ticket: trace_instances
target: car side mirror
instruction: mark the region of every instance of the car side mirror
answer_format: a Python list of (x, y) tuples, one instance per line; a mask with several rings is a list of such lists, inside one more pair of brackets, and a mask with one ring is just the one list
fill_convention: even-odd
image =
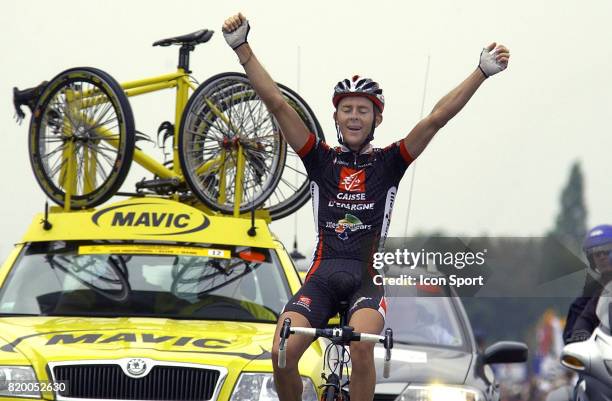
[(518, 363), (527, 361), (528, 353), (528, 348), (526, 344), (521, 342), (505, 341), (497, 342), (486, 348), (484, 352), (484, 364), (507, 363)]

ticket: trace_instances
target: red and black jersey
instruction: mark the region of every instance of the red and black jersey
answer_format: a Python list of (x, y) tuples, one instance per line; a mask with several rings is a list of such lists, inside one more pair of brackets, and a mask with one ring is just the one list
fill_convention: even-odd
[(298, 153), (304, 164), (309, 177), (315, 224), (318, 229), (315, 253), (309, 274), (313, 273), (320, 261), (328, 259), (350, 259), (368, 263), (374, 254), (383, 244), (387, 234), (398, 185), (408, 166), (413, 160), (402, 141), (398, 141), (383, 149), (368, 147), (359, 154), (344, 147), (331, 148), (324, 142), (316, 138), (314, 134), (310, 134), (308, 141)]

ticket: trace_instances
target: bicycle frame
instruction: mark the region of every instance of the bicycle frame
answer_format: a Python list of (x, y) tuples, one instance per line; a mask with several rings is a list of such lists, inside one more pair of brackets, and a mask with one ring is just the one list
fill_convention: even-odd
[[(177, 88), (176, 94), (175, 111), (174, 138), (174, 143), (177, 143), (180, 126), (176, 122), (180, 122), (182, 113), (186, 105), (189, 95), (189, 88), (196, 90), (195, 87), (189, 80), (189, 75), (180, 67), (177, 72), (140, 80), (126, 82), (121, 84), (127, 96), (131, 97), (159, 91), (165, 89)], [(135, 148), (133, 160), (146, 169), (162, 178), (178, 178), (182, 180), (182, 174), (179, 163), (173, 163), (172, 171), (147, 155), (141, 149)], [(176, 146), (173, 146), (173, 159), (178, 161), (178, 150)]]
[[(144, 168), (162, 179), (178, 179), (180, 183), (185, 181), (179, 163), (179, 152), (177, 147), (181, 118), (189, 98), (189, 90), (195, 90), (196, 86), (189, 80), (189, 73), (179, 66), (176, 72), (149, 78), (122, 83), (121, 86), (128, 97), (138, 96), (166, 89), (176, 88), (175, 119), (173, 138), (173, 165), (171, 170), (138, 148), (134, 149), (133, 160)], [(70, 211), (70, 199), (76, 185), (76, 162), (72, 142), (71, 141), (64, 151), (64, 156), (67, 162), (62, 168), (61, 179), (66, 189), (66, 196), (64, 210)], [(242, 201), (242, 189), (244, 177), (244, 167), (245, 159), (241, 144), (238, 143), (236, 163), (236, 187), (234, 193), (234, 216), (238, 217), (240, 213), (240, 205)], [(197, 172), (203, 174), (224, 164), (226, 157), (226, 149), (221, 149), (220, 156), (208, 161), (198, 168)], [(86, 173), (89, 179), (84, 181), (87, 189), (88, 182), (94, 182), (96, 170), (95, 161), (86, 157), (84, 164)], [(82, 110), (95, 104), (97, 93), (87, 93), (80, 99), (71, 99), (82, 103), (76, 105)], [(226, 123), (231, 130), (237, 131), (236, 127), (232, 126), (228, 118), (207, 99), (209, 107), (214, 114)], [(219, 202), (226, 202), (226, 183), (224, 170), (220, 174)], [(112, 146), (116, 147), (114, 140), (109, 138), (112, 134), (96, 128), (97, 133)], [(70, 135), (70, 125), (67, 120), (64, 128), (67, 135)]]
[[(343, 382), (345, 370), (348, 376), (351, 376), (347, 368), (348, 361), (345, 359), (348, 353), (350, 361), (350, 353), (347, 349), (345, 343), (338, 344), (330, 343), (327, 347), (325, 354), (328, 358), (327, 362), (330, 373), (327, 375), (324, 390), (325, 393), (330, 385), (331, 386), (337, 387), (337, 394), (340, 395), (344, 387), (349, 381)], [(339, 326), (341, 328), (348, 326), (348, 311), (346, 310), (340, 313)], [(330, 361), (332, 359), (327, 354), (331, 349), (333, 346), (337, 354), (337, 359), (332, 369)], [(338, 352), (338, 347), (340, 348), (340, 352)], [(322, 372), (323, 376), (326, 372)]]

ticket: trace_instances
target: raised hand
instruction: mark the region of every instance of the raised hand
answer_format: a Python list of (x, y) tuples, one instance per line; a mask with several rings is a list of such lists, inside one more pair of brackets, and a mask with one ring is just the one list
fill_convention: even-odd
[(498, 45), (494, 42), (482, 50), (478, 66), (486, 78), (496, 74), (506, 69), (507, 68), (510, 55), (509, 50), (503, 45)]
[(222, 29), (223, 34), (226, 41), (231, 48), (235, 50), (243, 44), (247, 42), (247, 38), (250, 28), (248, 21), (242, 13), (239, 13), (225, 20)]

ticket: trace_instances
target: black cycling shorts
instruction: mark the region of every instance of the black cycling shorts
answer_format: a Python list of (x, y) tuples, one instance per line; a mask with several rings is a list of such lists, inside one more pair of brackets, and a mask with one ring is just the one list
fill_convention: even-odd
[(293, 311), (305, 316), (313, 328), (324, 328), (329, 320), (339, 312), (340, 302), (344, 300), (349, 302), (348, 321), (357, 310), (367, 308), (377, 310), (385, 319), (386, 309), (386, 303), (383, 287), (375, 285), (366, 265), (362, 261), (343, 259), (328, 259), (313, 262), (305, 282), (298, 292), (292, 297), (282, 312)]

